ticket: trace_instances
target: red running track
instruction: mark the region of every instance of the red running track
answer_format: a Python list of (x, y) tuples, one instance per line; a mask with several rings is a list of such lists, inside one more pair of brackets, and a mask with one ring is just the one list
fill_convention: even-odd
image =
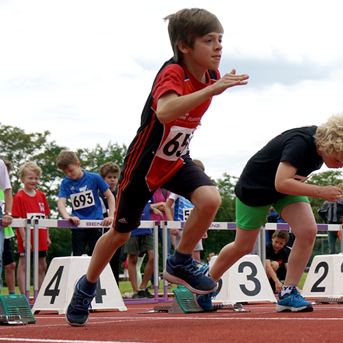
[(234, 312), (229, 310), (207, 313), (182, 314), (154, 313), (141, 314), (140, 312), (150, 311), (154, 309), (154, 304), (127, 305), (127, 311), (98, 311), (91, 314), (86, 327), (72, 327), (67, 324), (63, 315), (50, 312), (41, 312), (35, 315), (37, 323), (17, 326), (5, 325), (0, 325), (0, 342), (44, 342), (48, 343), (113, 342), (161, 342), (166, 343), (241, 342), (275, 342), (279, 343), (290, 342), (294, 343), (303, 342), (317, 343), (322, 342), (343, 342), (343, 305), (334, 303), (314, 305), (314, 311), (309, 313), (276, 313), (274, 304), (268, 303), (246, 304), (243, 308), (251, 312)]

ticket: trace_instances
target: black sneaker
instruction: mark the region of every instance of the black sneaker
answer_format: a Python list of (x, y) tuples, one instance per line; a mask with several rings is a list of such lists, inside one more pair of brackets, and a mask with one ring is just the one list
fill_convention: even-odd
[(173, 265), (172, 260), (173, 254), (167, 260), (166, 269), (163, 273), (163, 278), (172, 283), (179, 284), (183, 285), (189, 290), (194, 293), (203, 295), (211, 293), (217, 290), (218, 286), (216, 281), (209, 277), (205, 276), (204, 275), (200, 268), (199, 270), (198, 262), (190, 258), (182, 265)]
[(154, 298), (154, 297), (148, 290), (148, 288), (147, 288), (141, 292), (144, 292), (145, 297), (148, 298)]
[(87, 323), (89, 315), (89, 308), (93, 299), (95, 296), (96, 292), (92, 295), (88, 295), (79, 288), (80, 282), (84, 277), (83, 275), (77, 283), (70, 303), (68, 307), (66, 315), (66, 319), (69, 325), (74, 326), (83, 326)]
[(135, 292), (132, 297), (132, 299), (142, 299), (147, 298), (144, 291), (142, 290), (138, 290), (140, 291)]

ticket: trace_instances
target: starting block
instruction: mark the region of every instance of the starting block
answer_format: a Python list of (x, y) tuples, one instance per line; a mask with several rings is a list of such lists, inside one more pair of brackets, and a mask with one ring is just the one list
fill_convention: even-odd
[[(32, 309), (33, 313), (40, 311), (58, 311), (59, 314), (65, 314), (68, 306), (73, 294), (76, 283), (81, 276), (86, 274), (91, 257), (84, 255), (76, 257), (59, 257), (52, 260), (41, 287), (34, 305)], [(100, 275), (97, 285), (96, 295), (91, 304), (92, 310), (113, 309), (117, 309), (120, 311), (125, 311), (127, 310), (109, 264), (108, 264)]]
[(314, 256), (312, 263), (303, 287), (302, 294), (303, 297), (309, 297), (320, 298), (320, 302), (335, 302), (339, 303), (343, 301), (343, 254), (338, 254), (332, 255), (318, 255)]
[(155, 306), (153, 311), (145, 312), (143, 313), (169, 312), (167, 313), (174, 314), (194, 313), (207, 312), (214, 312), (220, 310), (231, 310), (239, 312), (249, 312), (243, 308), (242, 304), (228, 305), (222, 305), (216, 304), (212, 306), (210, 310), (206, 311), (199, 307), (196, 302), (195, 299), (196, 294), (192, 293), (186, 288), (182, 286), (178, 286), (181, 287), (173, 290), (175, 296), (173, 300), (172, 305), (159, 305)]
[(35, 323), (36, 321), (35, 317), (32, 314), (27, 298), (23, 295), (0, 295), (0, 324), (11, 324), (18, 325)]
[[(223, 304), (232, 304), (250, 302), (256, 302), (267, 301), (275, 303), (276, 299), (266, 275), (266, 272), (258, 255), (245, 255), (227, 270), (223, 275), (220, 281), (219, 280), (218, 294), (213, 302), (215, 303), (219, 302)], [(210, 262), (210, 266), (212, 266), (218, 256), (213, 256)]]

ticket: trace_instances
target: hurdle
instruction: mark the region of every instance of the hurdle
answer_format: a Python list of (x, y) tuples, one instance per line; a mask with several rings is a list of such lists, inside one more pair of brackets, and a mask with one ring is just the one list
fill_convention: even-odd
[[(60, 228), (90, 228), (88, 229), (97, 228), (111, 228), (113, 225), (103, 226), (101, 220), (81, 220), (79, 225), (74, 225), (72, 221), (63, 219), (14, 219), (11, 226), (18, 227), (26, 227), (26, 238), (27, 246), (31, 246), (31, 239), (30, 230), (33, 229), (33, 297), (35, 302), (38, 295), (38, 263), (39, 259), (38, 238), (38, 233), (39, 227)], [(158, 265), (158, 249), (154, 249), (154, 298), (150, 299), (124, 299), (124, 301), (132, 304), (146, 302), (148, 303), (168, 301), (166, 290), (165, 290), (163, 299), (159, 299), (158, 294), (159, 283), (158, 276), (159, 278)], [(25, 295), (28, 300), (30, 299), (31, 277), (31, 254), (26, 254), (25, 264), (26, 268), (25, 281)], [(154, 239), (154, 246), (158, 246), (158, 224), (154, 221), (141, 221), (141, 225), (137, 229), (149, 228), (153, 229)]]
[[(58, 219), (13, 219), (12, 227), (26, 227), (26, 237), (27, 247), (31, 244), (30, 230), (33, 228), (33, 246), (34, 250), (33, 257), (33, 280), (34, 300), (36, 300), (38, 293), (38, 231), (39, 227), (44, 226), (51, 228), (61, 227), (66, 228), (76, 228), (80, 227), (95, 228), (103, 228), (101, 220), (81, 220), (80, 225), (76, 226), (70, 220)], [(124, 299), (124, 302), (130, 303), (155, 302), (166, 302), (171, 301), (168, 297), (167, 281), (163, 279), (163, 298), (158, 297), (159, 274), (158, 267), (158, 249), (154, 249), (154, 299)], [(262, 227), (259, 236), (258, 242), (259, 252), (258, 254), (265, 267), (265, 230), (290, 230), (289, 224), (284, 223), (268, 223)], [(167, 230), (175, 228), (182, 230), (185, 224), (185, 221), (161, 221), (161, 226), (163, 233), (162, 239), (163, 263), (163, 270), (166, 266), (167, 254)], [(30, 296), (30, 278), (31, 254), (26, 254), (25, 294), (28, 300)], [(213, 222), (208, 230), (235, 230), (237, 225), (233, 222)], [(157, 222), (151, 221), (142, 221), (139, 228), (149, 228), (153, 229), (154, 235), (154, 246), (158, 248), (158, 229)], [(318, 230), (325, 231), (340, 231), (343, 235), (343, 229), (342, 225), (334, 224), (317, 224)], [(341, 240), (341, 250), (343, 253), (343, 243)], [(104, 227), (109, 229), (111, 225)]]

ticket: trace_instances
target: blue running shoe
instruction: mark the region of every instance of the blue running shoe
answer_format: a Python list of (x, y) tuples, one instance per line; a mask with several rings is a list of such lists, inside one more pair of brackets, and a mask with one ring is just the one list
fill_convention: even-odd
[(212, 292), (212, 293), (204, 295), (194, 294), (194, 299), (198, 306), (204, 310), (205, 311), (207, 311), (211, 310), (212, 306), (212, 299), (213, 299), (217, 296), (218, 292), (216, 291)]
[(292, 286), (291, 291), (290, 293), (284, 294), (281, 298), (281, 293), (279, 293), (279, 295), (276, 307), (277, 312), (309, 312), (313, 311), (313, 307), (312, 304), (306, 301), (297, 290), (296, 286)]
[(86, 276), (83, 276), (77, 283), (70, 303), (68, 307), (66, 315), (66, 319), (69, 325), (74, 326), (83, 326), (87, 323), (89, 315), (89, 310), (92, 301), (96, 294), (96, 292), (92, 295), (87, 294), (80, 289), (80, 281)]
[(167, 260), (166, 268), (163, 274), (164, 279), (172, 283), (180, 284), (184, 286), (193, 293), (200, 294), (204, 295), (216, 291), (218, 287), (217, 283), (211, 278), (203, 275), (201, 271), (198, 267), (198, 262), (190, 258), (181, 265), (173, 265), (172, 260), (173, 254)]

